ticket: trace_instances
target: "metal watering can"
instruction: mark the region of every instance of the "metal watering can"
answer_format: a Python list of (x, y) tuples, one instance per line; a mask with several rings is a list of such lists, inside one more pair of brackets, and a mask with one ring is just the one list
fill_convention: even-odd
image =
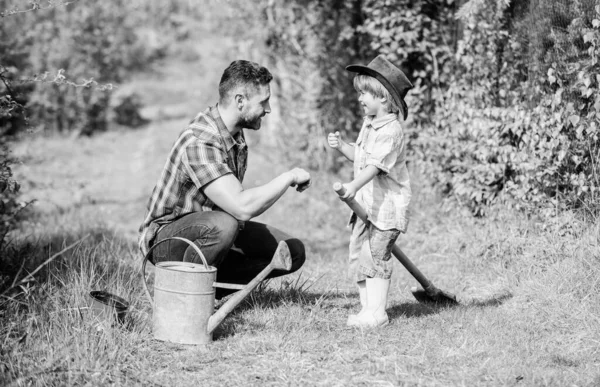
[[(183, 344), (206, 344), (212, 341), (212, 335), (214, 330), (232, 310), (274, 270), (290, 270), (292, 264), (290, 251), (286, 243), (280, 242), (270, 263), (247, 285), (232, 284), (215, 282), (217, 273), (217, 268), (208, 265), (205, 257), (199, 248), (192, 242), (187, 239), (179, 237), (171, 237), (160, 241), (152, 246), (144, 258), (141, 273), (145, 291), (153, 307), (153, 323), (154, 339)], [(178, 261), (165, 261), (155, 264), (154, 299), (150, 294), (145, 276), (146, 265), (153, 249), (160, 244), (169, 240), (179, 240), (185, 242), (195, 249), (203, 264)], [(214, 313), (215, 287), (239, 290)]]

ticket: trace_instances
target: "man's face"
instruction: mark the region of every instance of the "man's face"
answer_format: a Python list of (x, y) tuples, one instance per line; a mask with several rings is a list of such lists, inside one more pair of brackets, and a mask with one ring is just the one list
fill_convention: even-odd
[(270, 88), (268, 84), (266, 85), (260, 85), (257, 87), (248, 87), (245, 98), (245, 102), (242, 108), (240, 122), (244, 128), (247, 128), (257, 130), (261, 128), (261, 120), (266, 114), (271, 112), (269, 101), (270, 97)]

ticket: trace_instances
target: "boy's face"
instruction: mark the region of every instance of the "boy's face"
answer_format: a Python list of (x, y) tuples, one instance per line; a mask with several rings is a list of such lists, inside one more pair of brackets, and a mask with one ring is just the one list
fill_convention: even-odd
[(378, 116), (382, 110), (383, 111), (385, 107), (382, 102), (382, 99), (374, 96), (368, 91), (360, 90), (358, 100), (363, 108), (365, 115), (372, 116)]

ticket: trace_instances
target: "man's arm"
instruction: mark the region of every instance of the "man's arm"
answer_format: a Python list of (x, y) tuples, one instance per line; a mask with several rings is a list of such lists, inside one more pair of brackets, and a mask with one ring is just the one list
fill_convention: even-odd
[(278, 176), (266, 184), (256, 187), (248, 189), (244, 189), (238, 179), (232, 174), (221, 176), (204, 187), (204, 193), (208, 198), (223, 210), (239, 220), (246, 221), (261, 214), (275, 203), (286, 191), (291, 186), (298, 186), (297, 191), (304, 191), (310, 184), (310, 174), (301, 168), (296, 168)]

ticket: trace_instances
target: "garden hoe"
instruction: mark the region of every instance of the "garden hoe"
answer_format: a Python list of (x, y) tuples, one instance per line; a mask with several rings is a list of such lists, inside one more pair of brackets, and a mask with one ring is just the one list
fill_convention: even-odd
[[(412, 295), (420, 302), (434, 303), (448, 305), (458, 305), (455, 295), (441, 290), (434, 286), (408, 258), (397, 245), (393, 245), (392, 253), (398, 260), (421, 285), (424, 289), (419, 289), (415, 287), (411, 288)], [(351, 209), (363, 222), (367, 223), (367, 215), (365, 210), (354, 200), (345, 202)], [(345, 195), (345, 189), (340, 182), (336, 182), (333, 186), (334, 191), (340, 196)]]

